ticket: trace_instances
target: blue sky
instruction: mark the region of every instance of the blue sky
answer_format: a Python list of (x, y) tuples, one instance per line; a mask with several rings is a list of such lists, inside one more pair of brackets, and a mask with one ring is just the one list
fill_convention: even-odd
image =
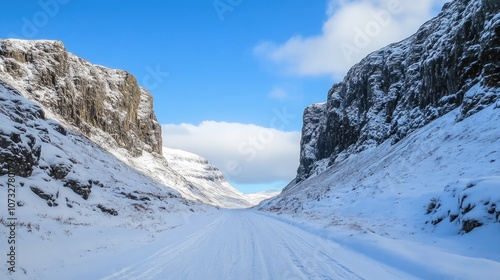
[[(113, 68), (125, 69), (135, 75), (141, 83), (151, 70), (158, 70), (166, 74), (157, 83), (151, 81), (149, 90), (154, 94), (156, 113), (160, 123), (198, 123), (204, 120), (214, 120), (267, 125), (268, 119), (267, 113), (280, 104), (280, 100), (269, 100), (268, 93), (277, 85), (284, 85), (301, 97), (288, 105), (299, 111), (308, 103), (323, 101), (332, 82), (327, 77), (298, 80), (274, 74), (265, 63), (254, 58), (253, 47), (263, 40), (285, 40), (292, 34), (311, 34), (320, 29), (325, 16), (326, 3), (322, 1), (277, 1), (243, 1), (231, 11), (224, 12), (222, 21), (211, 0), (155, 1), (122, 1), (66, 0), (59, 4), (59, 12), (53, 17), (32, 36), (23, 36), (24, 18), (32, 20), (41, 7), (36, 1), (10, 1), (3, 4), (0, 21), (0, 30), (3, 38), (13, 34), (27, 38), (57, 39), (63, 41), (69, 51), (94, 63)], [(299, 130), (301, 123), (296, 121), (289, 129)], [(297, 20), (305, 17), (311, 20)]]
[[(219, 167), (236, 187), (245, 192), (283, 187), (293, 176), (298, 164), (300, 134), (303, 110), (309, 104), (325, 101), (327, 93), (333, 82), (340, 80), (349, 67), (365, 55), (393, 41), (400, 40), (413, 33), (421, 23), (437, 13), (443, 0), (423, 0), (418, 3), (408, 0), (367, 0), (349, 1), (319, 0), (315, 1), (297, 0), (215, 0), (138, 1), (55, 0), (11, 1), (3, 3), (0, 13), (0, 37), (61, 40), (69, 51), (93, 63), (129, 71), (136, 76), (140, 84), (148, 89), (154, 96), (156, 114), (160, 123), (164, 125), (164, 141), (167, 146), (183, 149), (200, 154)], [(342, 56), (340, 46), (356, 46), (356, 53)], [(362, 33), (367, 44), (355, 45), (357, 31)], [(397, 4), (400, 9), (392, 9)]]

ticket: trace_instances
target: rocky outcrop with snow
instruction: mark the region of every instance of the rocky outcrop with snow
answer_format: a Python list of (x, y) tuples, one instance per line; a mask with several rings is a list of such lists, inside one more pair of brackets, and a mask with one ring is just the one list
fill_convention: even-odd
[[(86, 225), (91, 226), (109, 224), (125, 228), (150, 227), (154, 230), (167, 230), (169, 223), (162, 217), (172, 212), (207, 211), (210, 207), (184, 199), (176, 190), (165, 186), (144, 175), (123, 163), (76, 131), (66, 128), (57, 121), (46, 119), (43, 109), (36, 104), (26, 99), (10, 86), (0, 82), (0, 176), (1, 198), (7, 202), (7, 193), (15, 194), (14, 198), (9, 196), (16, 204), (18, 221), (21, 226), (25, 226), (29, 223), (43, 232), (45, 223), (49, 220), (63, 221), (68, 225)], [(7, 191), (7, 182), (16, 192)], [(6, 217), (2, 216), (2, 222), (6, 222)]]
[[(0, 41), (0, 80), (22, 94), (26, 98), (38, 102), (49, 117), (61, 123), (63, 127), (72, 127), (125, 163), (164, 185), (177, 190), (184, 198), (222, 207), (241, 208), (251, 205), (236, 191), (222, 178), (216, 187), (212, 188), (199, 183), (199, 178), (192, 177), (186, 178), (170, 167), (162, 154), (161, 127), (158, 123), (153, 110), (153, 100), (151, 94), (145, 89), (139, 86), (134, 76), (122, 70), (115, 70), (92, 64), (68, 52), (61, 42), (41, 40), (33, 41), (8, 39)], [(30, 159), (37, 156), (38, 149), (19, 156), (27, 163), (18, 162), (23, 165), (29, 164)], [(199, 173), (208, 172), (205, 176), (214, 176), (213, 170), (200, 170)]]
[[(302, 135), (300, 167), (294, 184), (322, 171), (327, 167), (351, 154), (359, 152), (378, 145), (389, 139), (393, 143), (400, 141), (412, 132), (455, 109), (460, 107), (460, 114), (456, 119), (461, 120), (492, 104), (498, 97), (497, 89), (500, 85), (500, 3), (494, 0), (457, 0), (445, 5), (439, 15), (422, 26), (417, 33), (405, 40), (388, 46), (369, 55), (351, 69), (340, 83), (336, 84), (330, 89), (326, 103), (312, 105), (305, 110)], [(475, 86), (478, 90), (468, 91)]]
[(434, 225), (450, 223), (463, 233), (467, 233), (471, 231), (475, 228), (489, 223), (500, 222), (500, 176), (487, 177), (472, 179), (463, 179), (446, 186), (443, 193), (431, 199), (426, 210), (428, 215), (431, 217), (430, 222)]
[(405, 40), (390, 45), (369, 55), (349, 71), (343, 81), (331, 87), (326, 103), (311, 105), (305, 110), (301, 144), (301, 158), (297, 176), (276, 199), (264, 202), (259, 206), (261, 210), (293, 215), (308, 219), (320, 219), (328, 226), (338, 225), (385, 234), (400, 232), (411, 234), (426, 229), (466, 233), (479, 226), (500, 222), (497, 212), (500, 169), (500, 128), (500, 2), (491, 0), (456, 0), (445, 5), (439, 15), (422, 26), (417, 33)]
[(138, 85), (134, 76), (122, 70), (115, 70), (92, 64), (66, 51), (65, 47), (60, 41), (30, 41), (9, 39), (0, 41), (0, 79), (19, 90), (29, 98), (36, 101), (69, 123), (78, 127), (81, 132), (88, 136), (95, 134), (99, 130), (111, 136), (119, 146), (128, 150), (135, 155), (139, 155), (144, 151), (161, 153), (162, 144), (161, 137), (161, 128), (156, 119), (153, 109), (152, 97), (148, 91)]

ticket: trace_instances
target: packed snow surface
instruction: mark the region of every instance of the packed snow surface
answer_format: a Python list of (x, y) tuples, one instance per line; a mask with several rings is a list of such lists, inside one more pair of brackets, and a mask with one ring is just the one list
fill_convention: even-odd
[[(498, 242), (486, 246), (488, 240), (479, 240), (479, 230), (472, 235), (424, 239), (417, 237), (405, 239), (393, 239), (370, 232), (342, 229), (323, 229), (301, 225), (296, 222), (273, 216), (268, 216), (253, 210), (222, 210), (215, 213), (187, 216), (181, 225), (171, 230), (148, 236), (139, 232), (121, 232), (111, 229), (103, 229), (98, 234), (85, 237), (82, 231), (76, 236), (58, 236), (58, 242), (53, 245), (59, 247), (67, 245), (70, 240), (83, 240), (74, 245), (81, 253), (70, 247), (66, 256), (54, 255), (49, 263), (36, 264), (41, 270), (30, 278), (22, 274), (20, 279), (103, 279), (107, 280), (136, 279), (326, 279), (491, 279), (500, 272), (500, 252)], [(486, 237), (493, 242), (495, 235), (491, 234)], [(29, 254), (24, 257), (33, 261), (34, 257)], [(118, 239), (112, 237), (115, 233), (120, 234)], [(499, 225), (494, 225), (496, 231), (500, 230)]]

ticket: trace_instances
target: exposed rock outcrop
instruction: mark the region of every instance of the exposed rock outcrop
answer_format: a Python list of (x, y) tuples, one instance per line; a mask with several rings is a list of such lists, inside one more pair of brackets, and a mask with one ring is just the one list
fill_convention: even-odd
[(456, 108), (461, 108), (461, 113), (457, 118), (458, 122), (498, 100), (498, 91), (492, 90), (500, 87), (500, 4), (493, 0), (457, 0), (445, 5), (439, 15), (422, 26), (417, 33), (407, 39), (384, 48), (369, 55), (351, 69), (342, 82), (336, 84), (330, 89), (326, 103), (312, 105), (305, 110), (301, 144), (301, 158), (297, 176), (292, 185), (324, 170), (338, 159), (380, 144), (389, 139), (396, 143), (413, 131)]
[[(38, 165), (41, 153), (41, 147), (40, 143), (43, 139), (38, 136), (44, 136), (45, 132), (42, 128), (36, 125), (33, 121), (39, 118), (43, 118), (44, 114), (42, 110), (38, 107), (32, 106), (26, 106), (20, 102), (8, 99), (4, 96), (0, 96), (0, 112), (12, 121), (14, 125), (7, 129), (0, 129), (0, 176), (7, 174), (11, 174), (16, 176), (27, 177), (31, 176), (34, 169)], [(0, 82), (0, 89), (13, 90), (12, 88)], [(27, 126), (39, 133), (28, 133), (25, 127)]]
[(29, 41), (8, 39), (0, 41), (0, 73), (1, 79), (21, 92), (27, 97), (37, 101), (54, 113), (79, 128), (81, 132), (89, 136), (94, 128), (101, 130), (115, 139), (119, 147), (129, 150), (132, 155), (139, 155), (144, 151), (153, 151), (161, 154), (162, 149), (161, 130), (153, 111), (153, 103), (151, 94), (139, 86), (134, 76), (122, 70), (114, 70), (92, 64), (66, 51), (64, 45), (58, 41)]
[[(134, 221), (157, 225), (167, 212), (190, 211), (210, 208), (182, 198), (178, 192), (171, 188), (157, 182), (125, 164), (92, 142), (77, 131), (66, 130), (58, 121), (45, 119), (44, 112), (38, 104), (28, 100), (13, 88), (0, 81), (0, 178), (0, 188), (7, 197), (7, 188), (11, 200), (17, 201), (18, 208), (24, 205), (29, 206), (21, 216), (23, 220), (35, 217), (46, 219), (51, 217), (57, 221), (62, 220), (61, 216), (52, 216), (56, 213), (62, 213), (72, 217), (65, 222), (81, 225), (99, 224), (108, 216), (120, 226), (141, 226)], [(176, 178), (181, 176), (173, 172), (164, 175)], [(178, 184), (187, 184), (184, 180)], [(149, 155), (156, 153), (143, 153)]]
[(478, 227), (482, 226), (483, 224), (496, 223), (500, 222), (500, 211), (497, 207), (500, 203), (500, 195), (497, 194), (500, 187), (500, 177), (487, 177), (485, 178), (479, 178), (472, 180), (460, 180), (445, 187), (444, 192), (439, 196), (431, 199), (427, 208), (427, 214), (431, 217), (428, 222), (430, 222), (434, 225), (447, 222), (451, 223), (457, 227), (461, 233), (467, 233)]

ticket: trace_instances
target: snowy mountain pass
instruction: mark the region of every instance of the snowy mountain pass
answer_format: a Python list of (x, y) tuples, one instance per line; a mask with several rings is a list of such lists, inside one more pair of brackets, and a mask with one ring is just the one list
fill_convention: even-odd
[[(412, 279), (416, 278), (439, 279), (472, 279), (476, 277), (486, 277), (492, 273), (500, 271), (500, 264), (494, 261), (457, 255), (429, 246), (412, 242), (383, 238), (367, 234), (361, 234), (365, 239), (360, 239), (358, 234), (335, 233), (323, 234), (249, 210), (232, 210), (210, 217), (210, 222), (204, 221), (196, 231), (188, 231), (181, 227), (165, 233), (162, 239), (164, 244), (155, 241), (156, 251), (138, 262), (116, 269), (116, 262), (114, 272), (103, 276), (93, 275), (107, 280), (130, 279)], [(197, 227), (194, 223), (187, 228)]]
[(183, 228), (166, 234), (182, 235), (183, 240), (168, 244), (141, 262), (124, 268), (101, 279), (111, 280), (120, 279), (362, 279), (374, 274), (388, 279), (399, 278), (407, 276), (393, 269), (388, 268), (349, 250), (344, 249), (334, 242), (325, 240), (292, 225), (261, 215), (249, 210), (234, 210), (225, 212), (211, 222), (192, 234), (187, 233), (182, 234)]

